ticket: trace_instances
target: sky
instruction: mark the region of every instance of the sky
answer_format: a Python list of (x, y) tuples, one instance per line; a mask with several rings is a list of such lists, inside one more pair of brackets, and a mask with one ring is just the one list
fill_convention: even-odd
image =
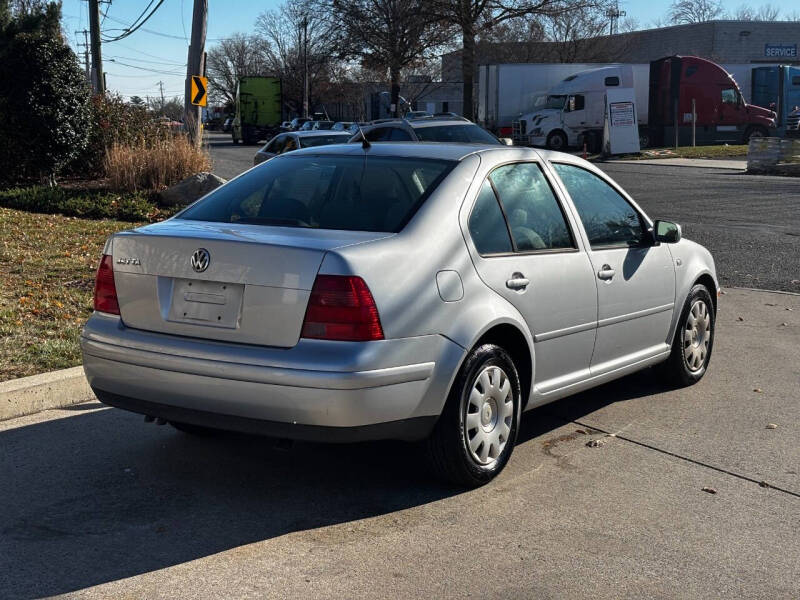
[[(133, 94), (143, 97), (159, 95), (159, 82), (163, 82), (164, 95), (170, 97), (184, 94), (185, 69), (191, 25), (193, 0), (165, 0), (150, 20), (139, 30), (124, 40), (103, 44), (103, 57), (109, 90), (130, 98)], [(264, 11), (277, 8), (281, 0), (208, 0), (209, 6), (207, 48), (213, 46), (216, 41), (238, 32), (251, 33), (257, 18)], [(101, 3), (101, 12), (106, 14), (100, 29), (108, 35), (120, 34), (120, 29), (133, 22), (148, 4), (148, 0), (111, 0), (110, 4)], [(63, 28), (78, 56), (83, 60), (83, 37), (82, 30), (88, 29), (88, 2), (84, 0), (62, 0)], [(620, 8), (642, 28), (646, 28), (667, 13), (671, 0), (619, 0)], [(798, 10), (797, 0), (768, 0), (785, 14)], [(724, 9), (732, 12), (745, 3), (741, 0), (723, 0)], [(747, 3), (754, 7), (761, 6), (760, 0), (752, 0)]]

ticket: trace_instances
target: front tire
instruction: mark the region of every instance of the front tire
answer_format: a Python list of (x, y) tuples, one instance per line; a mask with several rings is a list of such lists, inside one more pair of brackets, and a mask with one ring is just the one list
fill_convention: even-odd
[(715, 318), (714, 307), (710, 291), (703, 284), (697, 284), (691, 290), (683, 307), (673, 341), (671, 354), (666, 362), (661, 365), (661, 375), (667, 384), (674, 387), (683, 387), (695, 384), (705, 375), (712, 354), (715, 329)]
[(546, 144), (547, 148), (556, 151), (564, 151), (567, 147), (567, 140), (566, 136), (563, 132), (559, 131), (553, 131), (547, 138)]
[(502, 471), (511, 456), (518, 433), (521, 409), (521, 389), (517, 370), (511, 357), (504, 349), (493, 344), (484, 344), (469, 352), (452, 387), (443, 411), (430, 437), (426, 442), (430, 463), (438, 476), (457, 485), (472, 488), (485, 484)]
[(750, 139), (768, 137), (768, 131), (764, 127), (760, 126), (753, 126), (746, 131), (743, 141), (744, 144), (749, 144)]

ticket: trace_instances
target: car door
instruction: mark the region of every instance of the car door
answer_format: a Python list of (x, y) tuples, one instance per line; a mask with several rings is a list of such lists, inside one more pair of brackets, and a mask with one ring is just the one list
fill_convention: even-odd
[(526, 322), (533, 336), (535, 357), (534, 398), (529, 406), (535, 405), (540, 397), (588, 377), (594, 341), (597, 310), (596, 288), (591, 264), (574, 230), (574, 225), (538, 162), (514, 162), (497, 167), (486, 175), (478, 192), (467, 223), (474, 263), (481, 278), (489, 287), (516, 307)]
[(649, 229), (650, 225), (638, 208), (609, 181), (597, 174), (574, 164), (551, 163), (570, 197), (582, 226), (597, 284), (598, 307), (596, 343), (591, 364), (592, 375), (599, 375), (646, 359), (669, 350), (667, 339), (675, 304), (675, 274), (673, 260), (667, 245), (654, 245)]

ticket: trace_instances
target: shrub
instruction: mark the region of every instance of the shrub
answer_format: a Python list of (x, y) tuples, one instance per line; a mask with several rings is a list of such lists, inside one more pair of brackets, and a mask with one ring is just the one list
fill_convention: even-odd
[(0, 191), (0, 206), (31, 212), (53, 214), (58, 213), (68, 216), (88, 218), (109, 218), (127, 221), (156, 221), (169, 216), (176, 211), (166, 211), (159, 208), (144, 194), (120, 194), (102, 190), (85, 190), (46, 186), (32, 186), (30, 187), (18, 187)]
[(212, 165), (207, 150), (193, 146), (183, 134), (163, 134), (154, 141), (140, 139), (132, 144), (114, 143), (107, 151), (104, 163), (105, 171), (110, 186), (114, 189), (136, 192), (141, 191), (157, 192), (184, 179), (190, 175), (203, 171), (209, 171)]
[(7, 184), (29, 179), (48, 180), (52, 183), (63, 168), (83, 151), (87, 144), (90, 125), (89, 90), (74, 53), (60, 38), (49, 38), (41, 34), (22, 33), (6, 40), (0, 47), (0, 137), (0, 176)]

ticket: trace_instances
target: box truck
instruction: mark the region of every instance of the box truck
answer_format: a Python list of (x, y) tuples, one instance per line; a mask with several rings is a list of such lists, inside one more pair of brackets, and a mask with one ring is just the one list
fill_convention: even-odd
[(774, 111), (746, 103), (734, 78), (722, 66), (698, 57), (671, 56), (654, 61), (648, 65), (617, 65), (575, 73), (547, 92), (547, 107), (522, 116), (514, 128), (529, 144), (557, 149), (586, 144), (590, 150), (597, 151), (601, 145), (604, 113), (605, 91), (610, 88), (627, 87), (635, 90), (637, 119), (642, 147), (674, 144), (676, 136), (680, 145), (691, 145), (693, 105), (696, 116), (695, 135), (697, 144), (730, 143), (747, 143), (750, 137), (774, 134), (776, 124)]
[(269, 139), (276, 132), (283, 120), (281, 80), (276, 77), (254, 76), (240, 77), (237, 83), (235, 99), (235, 114), (231, 128), (233, 143), (241, 141), (246, 144), (252, 144), (262, 140)]
[(774, 110), (777, 114), (776, 121), (778, 136), (800, 136), (798, 113), (800, 109), (800, 66), (776, 65), (774, 66), (763, 66), (752, 68), (752, 85), (751, 98), (753, 104)]

